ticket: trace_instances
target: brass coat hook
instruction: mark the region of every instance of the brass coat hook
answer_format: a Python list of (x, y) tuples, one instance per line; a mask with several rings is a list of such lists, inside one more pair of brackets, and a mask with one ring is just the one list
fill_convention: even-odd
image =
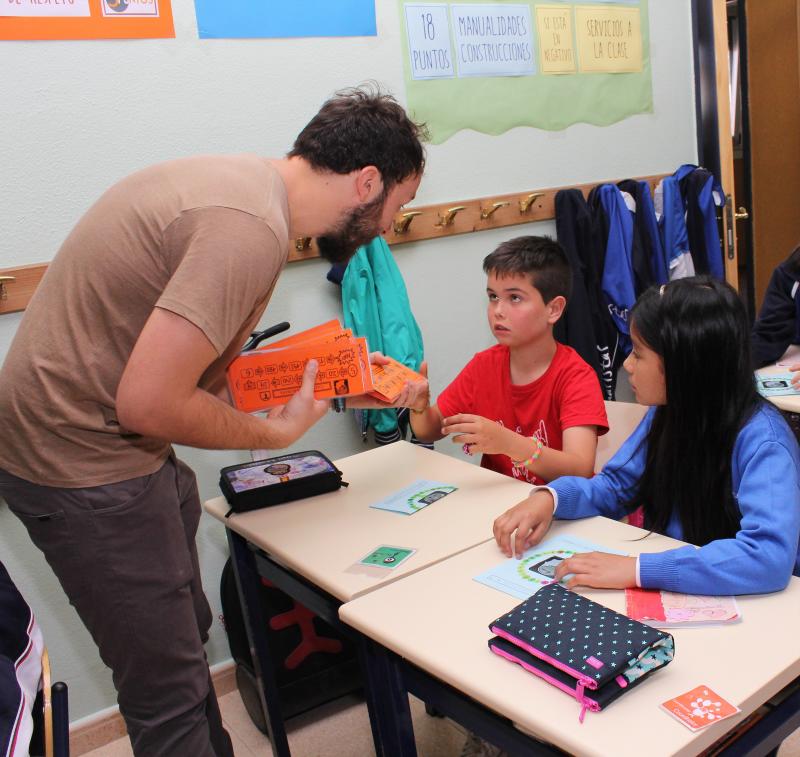
[(532, 193), (528, 195), (523, 199), (519, 201), (519, 208), (521, 214), (527, 213), (530, 209), (532, 205), (538, 198), (543, 197), (546, 193), (540, 192), (538, 193)]
[(488, 208), (481, 208), (480, 218), (483, 220), (489, 219), (496, 211), (503, 207), (510, 205), (510, 202), (506, 201), (500, 201), (494, 203)]
[(6, 287), (6, 283), (14, 282), (17, 278), (13, 276), (0, 276), (0, 300), (8, 300), (8, 292)]
[(401, 221), (394, 221), (393, 228), (395, 234), (400, 235), (407, 233), (410, 225), (415, 217), (423, 214), (423, 211), (409, 211), (401, 214)]
[(295, 250), (298, 252), (302, 252), (310, 248), (311, 241), (312, 237), (300, 237), (295, 239)]
[(466, 209), (466, 206), (457, 206), (450, 208), (444, 213), (439, 213), (439, 220), (433, 225), (437, 226), (446, 227), (453, 224), (456, 214)]

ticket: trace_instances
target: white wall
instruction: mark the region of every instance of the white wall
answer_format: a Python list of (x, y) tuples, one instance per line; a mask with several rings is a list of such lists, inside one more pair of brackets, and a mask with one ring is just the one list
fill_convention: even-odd
[[(173, 0), (176, 40), (0, 43), (0, 123), (4, 124), (0, 150), (2, 198), (0, 202), (0, 268), (50, 260), (78, 216), (115, 180), (148, 164), (184, 154), (247, 151), (278, 157), (288, 150), (297, 132), (335, 90), (373, 78), (404, 100), (397, 7), (393, 0), (377, 0), (378, 38), (262, 40), (198, 40), (192, 0)], [(604, 129), (580, 124), (555, 134), (522, 127), (495, 138), (465, 131), (429, 151), (428, 169), (416, 201), (419, 205), (589, 181), (672, 171), (680, 163), (696, 160), (690, 0), (650, 0), (654, 111)], [(502, 240), (523, 233), (555, 233), (553, 223), (541, 223), (398, 247), (395, 256), (408, 285), (412, 305), (424, 334), (434, 394), (448, 382), (473, 353), (493, 341), (485, 324), (482, 258)], [(116, 703), (110, 675), (45, 562), (6, 507), (0, 505), (0, 557), (35, 609), (50, 647), (55, 675), (69, 682), (71, 719), (79, 719)], [(288, 319), (299, 330), (340, 314), (338, 290), (324, 279), (327, 267), (321, 260), (291, 264), (281, 278), (263, 324)], [(350, 418), (330, 414), (294, 448), (316, 447), (335, 459), (364, 449)], [(227, 550), (222, 526), (204, 516), (197, 539), (206, 590), (218, 616), (218, 580)], [(246, 453), (179, 449), (179, 454), (196, 470), (203, 499), (218, 496), (218, 470), (223, 466), (247, 459)], [(222, 626), (216, 622), (207, 650), (213, 664), (230, 657)], [(17, 314), (0, 316), (0, 360), (4, 357), (21, 317)], [(438, 445), (443, 452), (460, 453), (446, 440)], [(1, 443), (14, 444), (13, 435), (3, 430)]]

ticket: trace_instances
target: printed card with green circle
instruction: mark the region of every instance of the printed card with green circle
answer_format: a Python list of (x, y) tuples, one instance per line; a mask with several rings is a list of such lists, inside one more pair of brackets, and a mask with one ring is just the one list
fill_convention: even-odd
[(416, 549), (410, 548), (404, 548), (386, 545), (380, 545), (360, 560), (360, 564), (390, 569), (394, 569), (416, 552)]
[(371, 505), (372, 508), (387, 510), (408, 515), (413, 514), (453, 492), (457, 490), (456, 486), (429, 480), (421, 479), (415, 481), (408, 486)]
[(475, 577), (474, 580), (518, 598), (526, 599), (544, 586), (555, 582), (554, 573), (559, 563), (575, 554), (595, 551), (616, 554), (624, 554), (617, 551), (573, 537), (565, 535), (547, 540), (527, 550), (520, 559), (510, 558), (491, 569)]

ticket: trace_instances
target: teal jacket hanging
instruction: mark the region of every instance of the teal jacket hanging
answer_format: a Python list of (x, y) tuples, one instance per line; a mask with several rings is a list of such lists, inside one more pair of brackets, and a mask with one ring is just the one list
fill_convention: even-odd
[[(422, 335), (410, 307), (405, 283), (386, 242), (382, 237), (376, 237), (372, 242), (359, 248), (348, 264), (342, 282), (342, 299), (344, 323), (356, 336), (366, 336), (370, 351), (378, 351), (395, 359), (414, 370), (419, 370), (424, 354)], [(392, 410), (371, 410), (366, 412), (367, 426), (384, 435), (397, 427), (397, 413)]]

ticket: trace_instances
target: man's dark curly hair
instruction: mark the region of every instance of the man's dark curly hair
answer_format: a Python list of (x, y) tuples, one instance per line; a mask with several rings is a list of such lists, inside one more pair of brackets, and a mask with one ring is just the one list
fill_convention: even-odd
[(373, 164), (380, 171), (385, 193), (398, 183), (424, 172), (425, 156), (422, 141), (427, 138), (425, 127), (414, 123), (391, 95), (382, 93), (374, 84), (341, 91), (327, 101), (298, 136), (288, 157), (302, 157), (315, 168), (344, 175)]

